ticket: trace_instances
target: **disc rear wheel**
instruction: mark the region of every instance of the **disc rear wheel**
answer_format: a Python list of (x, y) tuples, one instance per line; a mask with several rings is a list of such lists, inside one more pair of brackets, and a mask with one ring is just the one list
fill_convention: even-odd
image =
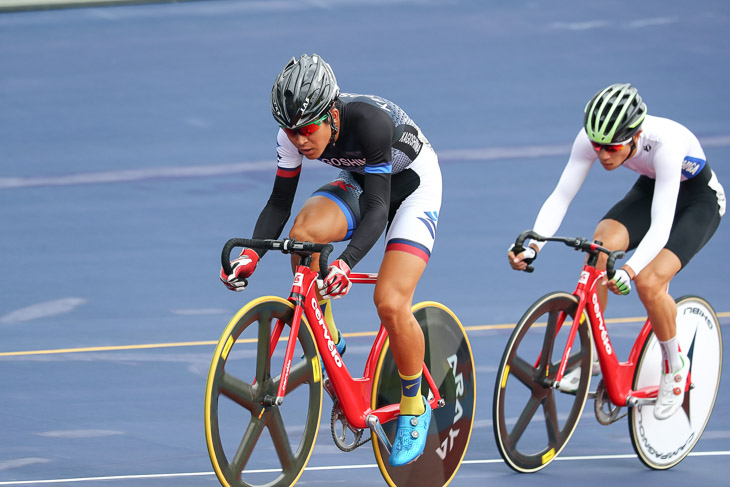
[[(712, 413), (720, 383), (722, 368), (722, 335), (717, 316), (708, 302), (696, 296), (685, 296), (677, 299), (677, 336), (681, 349), (690, 359), (690, 389), (686, 391), (682, 407), (671, 417), (660, 421), (653, 417), (653, 405), (632, 407), (629, 412), (629, 431), (633, 446), (640, 460), (651, 469), (663, 470), (673, 467), (686, 457), (698, 442)], [(651, 333), (645, 343), (636, 367), (633, 390), (659, 385), (661, 378), (661, 350), (655, 335)]]
[[(402, 487), (438, 487), (448, 485), (454, 477), (466, 453), (472, 429), (475, 410), (476, 390), (474, 363), (471, 349), (465, 330), (455, 315), (444, 305), (434, 302), (424, 302), (413, 306), (413, 312), (424, 333), (426, 349), (425, 362), (445, 403), (443, 407), (433, 409), (431, 422), (423, 455), (409, 465), (398, 467), (390, 466), (387, 453), (376, 436), (372, 435), (373, 448), (377, 463), (388, 485)], [(380, 353), (378, 367), (373, 382), (372, 409), (400, 402), (402, 384), (387, 340)], [(382, 426), (392, 444), (396, 428), (396, 421), (391, 421)], [(421, 384), (421, 391), (428, 399), (432, 398), (425, 377)]]

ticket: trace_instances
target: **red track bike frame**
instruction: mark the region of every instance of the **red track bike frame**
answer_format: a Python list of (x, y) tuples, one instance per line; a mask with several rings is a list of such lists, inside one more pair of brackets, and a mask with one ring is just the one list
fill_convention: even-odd
[[(578, 327), (582, 321), (583, 311), (588, 316), (606, 388), (612, 403), (617, 406), (627, 406), (632, 398), (657, 398), (658, 385), (644, 388), (637, 391), (631, 390), (636, 365), (645, 342), (651, 331), (651, 324), (647, 318), (630, 352), (628, 362), (619, 362), (609, 336), (596, 289), (600, 282), (605, 279), (606, 271), (600, 271), (588, 264), (584, 264), (576, 289), (573, 293), (579, 300), (573, 324), (571, 328), (556, 380), (561, 381), (563, 376)], [(559, 319), (558, 330), (565, 318), (565, 313)]]
[[(397, 418), (399, 411), (399, 404), (391, 404), (372, 411), (371, 407), (372, 387), (381, 352), (387, 340), (387, 333), (381, 324), (370, 352), (361, 378), (353, 378), (337, 350), (325, 322), (315, 291), (316, 280), (319, 274), (304, 265), (297, 265), (289, 299), (295, 306), (294, 314), (286, 350), (276, 402), (281, 405), (284, 398), (296, 342), (293, 338), (297, 336), (301, 322), (301, 316), (305, 315), (314, 335), (320, 354), (343, 413), (351, 426), (360, 429), (368, 428), (367, 417), (374, 414), (382, 424)], [(428, 402), (432, 408), (438, 407), (441, 396), (430, 373), (424, 363), (423, 375), (433, 394), (433, 398)], [(353, 283), (363, 283), (376, 284), (377, 274), (351, 273), (349, 277)], [(285, 323), (277, 321), (272, 332), (270, 349), (272, 353), (281, 336)], [(319, 363), (312, 365), (318, 371)]]

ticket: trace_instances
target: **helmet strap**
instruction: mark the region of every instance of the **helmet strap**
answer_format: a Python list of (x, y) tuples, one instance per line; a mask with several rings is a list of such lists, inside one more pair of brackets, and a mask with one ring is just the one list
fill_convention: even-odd
[(633, 137), (632, 136), (631, 143), (631, 148), (629, 153), (622, 163), (619, 165), (623, 165), (629, 158), (633, 156), (637, 146), (636, 147), (636, 143)]
[(331, 128), (331, 136), (329, 144), (334, 146), (336, 136), (339, 130), (337, 125), (335, 122), (331, 109), (328, 112), (328, 120), (330, 124)]

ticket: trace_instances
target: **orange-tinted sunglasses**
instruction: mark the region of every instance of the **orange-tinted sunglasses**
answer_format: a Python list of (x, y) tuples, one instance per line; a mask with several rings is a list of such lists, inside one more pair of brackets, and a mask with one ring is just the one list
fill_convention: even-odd
[(281, 128), (290, 136), (295, 136), (298, 134), (304, 136), (310, 136), (318, 130), (323, 122), (327, 119), (328, 115), (327, 113), (320, 118), (309, 124), (295, 129), (287, 128), (280, 125)]
[(596, 152), (601, 152), (599, 151), (604, 150), (610, 153), (615, 153), (621, 150), (626, 146), (627, 146), (629, 141), (625, 141), (620, 143), (612, 144), (600, 144), (591, 140), (591, 144)]

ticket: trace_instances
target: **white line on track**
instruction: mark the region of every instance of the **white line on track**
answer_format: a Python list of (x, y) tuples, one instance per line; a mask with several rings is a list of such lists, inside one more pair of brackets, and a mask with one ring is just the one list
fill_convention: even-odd
[[(0, 190), (36, 187), (48, 187), (93, 184), (121, 183), (148, 180), (162, 180), (219, 176), (258, 171), (271, 171), (275, 163), (271, 160), (179, 167), (163, 167), (114, 171), (81, 173), (53, 176), (13, 177), (0, 177)], [(502, 147), (446, 150), (438, 151), (439, 159), (445, 163), (461, 161), (494, 161), (507, 159), (536, 158), (555, 156), (568, 156), (571, 146), (567, 144), (515, 147)], [(730, 147), (730, 135), (700, 137), (703, 147)], [(310, 169), (323, 169), (328, 166), (321, 164), (313, 164)]]
[[(155, 474), (95, 477), (88, 477), (61, 479), (33, 480), (19, 481), (0, 481), (0, 486), (8, 486), (38, 484), (71, 483), (78, 483), (91, 481), (112, 480), (123, 480), (168, 478), (212, 476), (214, 472), (192, 472), (188, 473)], [(558, 461), (581, 461), (627, 459), (637, 458), (635, 454), (617, 454), (615, 455), (604, 455), (561, 457), (554, 459)], [(307, 467), (305, 471), (323, 471), (357, 469), (377, 468), (377, 464), (364, 464), (360, 465), (342, 465)], [(688, 456), (730, 456), (730, 451), (712, 451), (710, 452), (692, 452)], [(462, 464), (487, 464), (502, 463), (502, 459), (485, 459), (481, 460), (464, 460)], [(277, 468), (246, 471), (251, 474), (279, 472)]]

